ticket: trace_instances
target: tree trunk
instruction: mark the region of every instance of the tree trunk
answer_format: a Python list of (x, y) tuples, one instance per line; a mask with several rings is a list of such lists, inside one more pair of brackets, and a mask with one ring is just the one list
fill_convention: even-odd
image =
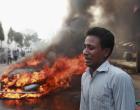
[(1, 49), (2, 47), (2, 39), (1, 41)]

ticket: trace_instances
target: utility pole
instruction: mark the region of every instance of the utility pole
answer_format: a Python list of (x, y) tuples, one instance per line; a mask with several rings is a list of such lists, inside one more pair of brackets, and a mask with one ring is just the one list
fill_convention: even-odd
[(133, 29), (136, 44), (136, 50), (137, 54), (136, 63), (136, 70), (139, 74), (140, 72), (140, 4), (136, 4), (134, 7), (133, 14), (134, 12), (134, 20), (133, 27), (134, 31)]

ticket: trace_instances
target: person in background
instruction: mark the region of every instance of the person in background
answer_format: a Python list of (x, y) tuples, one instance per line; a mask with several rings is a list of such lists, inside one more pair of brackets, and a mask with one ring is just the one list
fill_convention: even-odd
[(11, 64), (12, 62), (11, 50), (8, 48), (7, 55), (7, 64)]
[(19, 56), (19, 50), (17, 49), (18, 50), (13, 50), (13, 55), (14, 61), (17, 61)]

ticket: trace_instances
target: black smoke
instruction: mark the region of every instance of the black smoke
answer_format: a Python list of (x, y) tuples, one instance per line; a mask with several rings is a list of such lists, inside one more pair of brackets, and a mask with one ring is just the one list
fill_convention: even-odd
[[(69, 0), (69, 13), (63, 24), (63, 28), (61, 30), (54, 39), (54, 42), (57, 38), (57, 42), (52, 44), (48, 49), (47, 52), (52, 51), (56, 53), (56, 54), (70, 56), (74, 56), (82, 52), (83, 48), (83, 44), (85, 37), (84, 35), (88, 28), (94, 26), (101, 26), (109, 29), (115, 34), (116, 40), (117, 42), (126, 41), (130, 41), (134, 40), (135, 35), (133, 34), (137, 33), (135, 31), (137, 28), (139, 32), (138, 26), (139, 28), (140, 26), (140, 22), (139, 17), (140, 19), (140, 14), (137, 15), (134, 11), (135, 5), (139, 6), (140, 8), (140, 4), (138, 0), (124, 0), (120, 1), (116, 0)], [(102, 19), (99, 24), (94, 25), (95, 20), (94, 11), (96, 10), (91, 10), (90, 11), (91, 7), (101, 7), (103, 13), (102, 14)], [(106, 21), (108, 22), (104, 22), (104, 18)]]
[(85, 38), (84, 34), (89, 27), (90, 25), (90, 23), (93, 17), (91, 13), (88, 12), (88, 9), (96, 2), (93, 0), (69, 0), (69, 13), (65, 21), (64, 22), (63, 27), (59, 33), (58, 33), (56, 38), (55, 36), (55, 39), (59, 39), (58, 42), (50, 46), (51, 47), (47, 50), (49, 51), (51, 50), (58, 54), (69, 56), (74, 56), (82, 52), (84, 39)]

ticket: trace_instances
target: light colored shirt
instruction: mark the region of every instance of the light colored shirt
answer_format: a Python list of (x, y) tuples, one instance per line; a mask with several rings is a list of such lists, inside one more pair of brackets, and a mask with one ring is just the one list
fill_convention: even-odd
[(135, 110), (135, 98), (133, 85), (131, 77), (125, 72), (119, 68), (112, 65), (107, 61), (105, 61), (96, 71), (92, 73), (92, 76), (90, 73), (88, 68), (85, 73), (82, 75), (81, 88), (81, 97), (80, 106), (80, 110)]

